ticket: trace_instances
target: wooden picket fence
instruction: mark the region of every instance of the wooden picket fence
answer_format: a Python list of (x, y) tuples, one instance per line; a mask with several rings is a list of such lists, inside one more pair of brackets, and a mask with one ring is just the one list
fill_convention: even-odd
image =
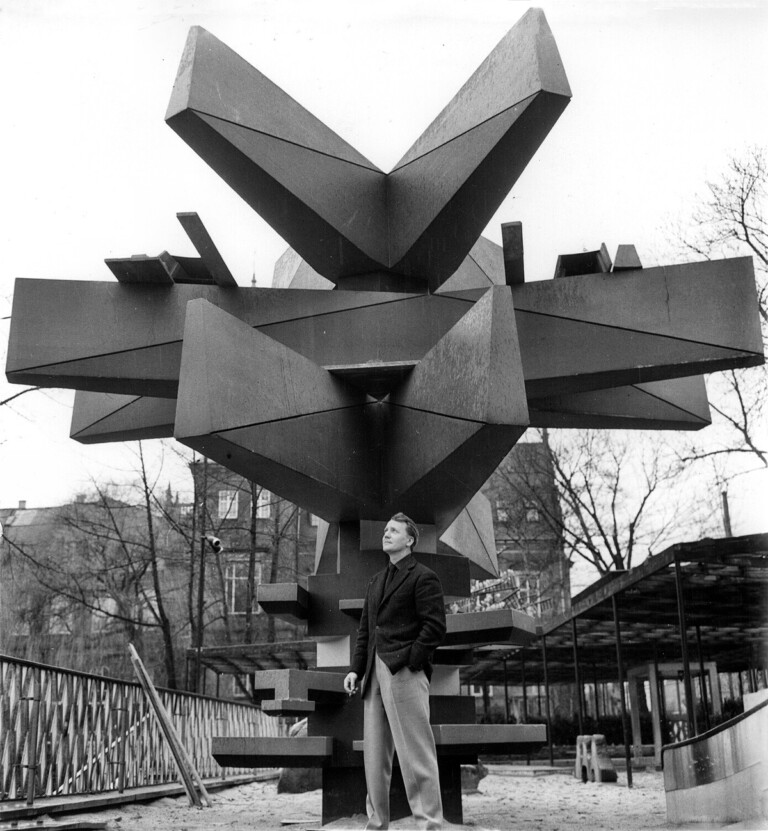
[[(37, 797), (101, 793), (181, 781), (174, 760), (139, 684), (71, 671), (0, 655), (0, 801), (25, 799), (30, 806)], [(211, 737), (220, 735), (238, 737), (287, 735), (287, 726), (283, 719), (266, 716), (256, 707), (195, 694), (161, 689), (157, 690), (192, 761), (203, 778), (224, 778), (224, 771), (211, 756)], [(264, 772), (227, 768), (227, 775)]]

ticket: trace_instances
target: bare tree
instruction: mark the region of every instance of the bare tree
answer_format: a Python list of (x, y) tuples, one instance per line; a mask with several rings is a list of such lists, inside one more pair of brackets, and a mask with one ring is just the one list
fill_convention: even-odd
[[(5, 534), (11, 555), (18, 566), (14, 575), (17, 594), (17, 613), (22, 619), (25, 613), (27, 591), (33, 599), (42, 593), (63, 621), (72, 621), (72, 634), (85, 637), (84, 650), (103, 656), (103, 650), (96, 649), (102, 638), (112, 643), (110, 655), (115, 666), (122, 667), (126, 641), (134, 642), (140, 649), (145, 632), (158, 632), (162, 646), (162, 665), (167, 687), (176, 688), (175, 645), (181, 623), (174, 623), (168, 609), (168, 600), (177, 590), (173, 570), (167, 567), (175, 556), (163, 546), (167, 542), (162, 515), (154, 507), (156, 483), (150, 481), (144, 461), (143, 451), (139, 445), (139, 466), (138, 501), (115, 498), (110, 488), (94, 484), (92, 497), (80, 496), (73, 502), (57, 509), (45, 509), (49, 516), (42, 531), (31, 533), (29, 528), (8, 527)], [(90, 658), (84, 653), (81, 660), (88, 665)]]
[(26, 394), (41, 389), (39, 386), (32, 386), (34, 387), (29, 387), (13, 394), (0, 401), (0, 406), (6, 405)]
[[(692, 253), (708, 259), (737, 255), (752, 255), (755, 266), (759, 307), (764, 345), (768, 345), (768, 227), (765, 214), (765, 203), (768, 190), (768, 164), (764, 148), (752, 147), (742, 157), (731, 159), (725, 172), (717, 182), (707, 184), (708, 195), (694, 214), (689, 227), (676, 232), (676, 245), (687, 257)], [(764, 366), (718, 373), (708, 379), (713, 425), (703, 436), (703, 441), (691, 442), (682, 456), (685, 461), (728, 459), (744, 470), (742, 462), (768, 468), (768, 372)], [(729, 475), (721, 466), (719, 476), (727, 480)]]
[(697, 532), (701, 530), (706, 512), (696, 509), (692, 499), (682, 505), (681, 496), (686, 490), (678, 487), (683, 473), (677, 455), (657, 436), (634, 432), (596, 430), (552, 431), (542, 430), (540, 434), (546, 453), (527, 456), (525, 464), (517, 465), (514, 472), (501, 468), (500, 472), (518, 505), (535, 509), (552, 531), (562, 537), (566, 557), (571, 562), (582, 560), (602, 574), (615, 570), (628, 569), (681, 534), (694, 523)]

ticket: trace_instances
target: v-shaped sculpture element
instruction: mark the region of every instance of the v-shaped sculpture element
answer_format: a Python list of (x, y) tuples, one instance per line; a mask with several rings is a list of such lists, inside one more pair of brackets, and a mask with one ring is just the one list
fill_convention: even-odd
[(322, 276), (349, 289), (361, 274), (385, 272), (384, 288), (434, 291), (455, 272), (568, 103), (571, 93), (553, 37), (541, 10), (530, 10), (509, 32), (389, 174), (384, 173), (277, 86), (204, 29), (195, 26), (190, 32), (166, 117), (170, 126)]

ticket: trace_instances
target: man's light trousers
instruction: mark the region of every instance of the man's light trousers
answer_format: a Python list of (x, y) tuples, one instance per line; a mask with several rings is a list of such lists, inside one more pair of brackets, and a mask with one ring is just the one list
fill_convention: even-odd
[(364, 701), (364, 760), (367, 790), (368, 829), (385, 829), (389, 827), (390, 812), (389, 797), (394, 752), (396, 751), (410, 807), (419, 828), (438, 829), (442, 827), (443, 817), (435, 741), (429, 721), (429, 683), (423, 670), (415, 672), (406, 667), (393, 675), (377, 654)]

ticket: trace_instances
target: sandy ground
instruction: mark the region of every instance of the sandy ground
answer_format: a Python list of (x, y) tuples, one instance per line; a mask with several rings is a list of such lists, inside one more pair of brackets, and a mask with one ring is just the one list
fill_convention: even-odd
[[(620, 773), (618, 784), (585, 784), (564, 773), (533, 774), (522, 769), (502, 768), (492, 772), (479, 783), (479, 793), (464, 795), (464, 825), (445, 825), (449, 831), (486, 831), (492, 829), (518, 829), (522, 831), (568, 831), (582, 829), (592, 831), (645, 831), (651, 829), (681, 829), (667, 824), (662, 774), (657, 772), (634, 772), (634, 788), (627, 789), (625, 775)], [(278, 794), (275, 781), (248, 784), (211, 793), (213, 807), (200, 810), (189, 806), (186, 797), (161, 799), (147, 804), (136, 804), (78, 815), (81, 819), (106, 821), (108, 831), (193, 831), (255, 829), (262, 831), (308, 831), (321, 828), (321, 791), (296, 795)], [(765, 825), (759, 822), (730, 825), (693, 825), (685, 828), (706, 829), (765, 829)], [(325, 829), (363, 829), (365, 822), (362, 816), (329, 824)], [(405, 831), (414, 827), (412, 822), (404, 819), (390, 825), (396, 831)]]

